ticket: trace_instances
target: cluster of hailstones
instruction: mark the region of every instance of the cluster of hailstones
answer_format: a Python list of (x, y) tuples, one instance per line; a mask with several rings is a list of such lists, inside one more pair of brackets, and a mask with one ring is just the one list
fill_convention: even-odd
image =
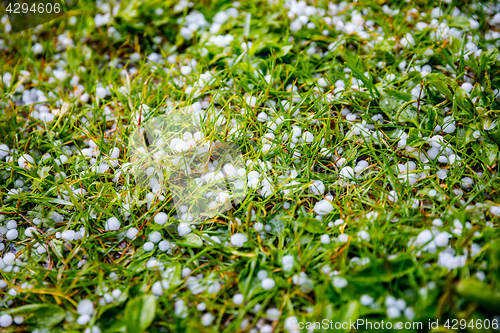
[[(228, 199), (238, 203), (246, 193), (246, 170), (238, 147), (230, 143), (212, 142), (206, 139), (201, 131), (191, 132), (186, 130), (183, 134), (173, 136), (173, 132), (156, 138), (153, 145), (147, 149), (143, 146), (136, 149), (141, 163), (151, 163), (157, 167), (152, 166), (134, 170), (136, 179), (148, 179), (148, 185), (152, 188), (152, 192), (156, 197), (161, 197), (163, 193), (164, 177), (169, 186), (169, 189), (173, 196), (181, 220), (189, 222), (202, 216), (209, 217), (226, 210)], [(146, 170), (146, 175), (136, 170)]]

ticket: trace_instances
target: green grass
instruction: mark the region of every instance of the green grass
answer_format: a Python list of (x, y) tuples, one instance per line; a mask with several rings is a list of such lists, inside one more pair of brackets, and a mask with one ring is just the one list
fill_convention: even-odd
[[(81, 1), (76, 10), (44, 26), (14, 34), (0, 31), (0, 74), (12, 73), (11, 82), (0, 81), (0, 142), (15, 150), (0, 161), (0, 228), (15, 219), (19, 236), (14, 240), (4, 239), (0, 257), (15, 252), (19, 271), (0, 270), (0, 278), (8, 285), (0, 290), (0, 314), (23, 315), (24, 323), (2, 328), (2, 332), (80, 332), (97, 324), (102, 332), (246, 332), (269, 323), (277, 333), (285, 330), (285, 320), (293, 315), (301, 322), (365, 320), (399, 322), (423, 322), (439, 320), (443, 326), (448, 319), (482, 320), (498, 318), (500, 260), (498, 218), (489, 207), (499, 206), (498, 147), (500, 136), (498, 121), (500, 79), (499, 38), (486, 40), (485, 33), (500, 30), (487, 24), (493, 18), (475, 1), (446, 3), (433, 1), (412, 3), (361, 0), (333, 15), (349, 23), (356, 9), (374, 23), (367, 38), (340, 32), (318, 15), (309, 16), (315, 27), (291, 31), (287, 7), (280, 3), (240, 1), (239, 16), (224, 23), (217, 34), (235, 37), (226, 47), (211, 45), (209, 27), (188, 40), (181, 35), (179, 20), (197, 9), (210, 25), (215, 14), (233, 6), (227, 1), (204, 1), (176, 12), (174, 2), (151, 1), (110, 2), (111, 9), (119, 7), (113, 21), (96, 28), (94, 16), (105, 13), (93, 2)], [(266, 197), (252, 188), (239, 206), (216, 217), (197, 223), (189, 236), (179, 237), (171, 195), (149, 205), (145, 195), (150, 191), (135, 185), (134, 175), (124, 172), (114, 179), (117, 172), (129, 161), (127, 137), (137, 129), (140, 105), (147, 104), (150, 110), (141, 114), (141, 124), (174, 108), (179, 108), (205, 100), (208, 117), (220, 113), (228, 121), (220, 128), (210, 122), (203, 125), (209, 139), (237, 143), (246, 159), (254, 162), (246, 169), (262, 172), (258, 160), (272, 163), (267, 173), (274, 192)], [(438, 217), (444, 224), (434, 229), (452, 234), (448, 247), (468, 257), (464, 266), (448, 270), (437, 262), (443, 246), (433, 254), (412, 243), (423, 230), (430, 230)], [(424, 162), (399, 143), (401, 130), (407, 134), (406, 144), (426, 155), (431, 147), (425, 138), (440, 135), (460, 162), (443, 164), (436, 159)], [(48, 124), (36, 118), (34, 106), (22, 102), (21, 83), (26, 91), (35, 88), (45, 93), (50, 110), (70, 107)], [(119, 165), (103, 173), (95, 173), (80, 153), (90, 138), (99, 150), (98, 162), (108, 160), (113, 146), (120, 149)], [(431, 23), (431, 9), (440, 6), (445, 14), (439, 19), (463, 34), (459, 37), (431, 38), (432, 28), (416, 29), (416, 22)], [(294, 146), (301, 155), (296, 159), (289, 141), (282, 141), (282, 134), (290, 134), (295, 125), (314, 134), (314, 141)], [(205, 287), (216, 282), (222, 285), (218, 292), (193, 294), (181, 272), (187, 266)], [(403, 299), (416, 315), (387, 318), (386, 296)], [(169, 252), (143, 250), (143, 245), (156, 230), (175, 247)], [(273, 120), (280, 119), (270, 151), (263, 153), (263, 137), (273, 124), (256, 120), (263, 111)], [(88, 324), (78, 325), (77, 305), (83, 298), (93, 301), (95, 309)], [(330, 192), (333, 211), (317, 221), (314, 206)], [(345, 165), (354, 168), (360, 159), (370, 165), (353, 179), (343, 180), (340, 172)], [(414, 161), (418, 180), (410, 185), (396, 165)], [(85, 237), (69, 242), (55, 236), (56, 232), (85, 229)], [(471, 34), (482, 52), (478, 57), (466, 55), (466, 34)], [(264, 269), (277, 285), (271, 290), (263, 290), (257, 274)], [(198, 91), (187, 92), (207, 70), (214, 78)], [(291, 181), (290, 170), (298, 171), (292, 191), (285, 195), (279, 177)], [(243, 232), (249, 240), (239, 249), (229, 244), (231, 235)], [(30, 154), (36, 163), (29, 169), (20, 168), (17, 161), (22, 154)], [(322, 180), (326, 188), (324, 195), (313, 195), (308, 188), (316, 180)], [(361, 89), (336, 90), (339, 80), (346, 82), (362, 81)], [(450, 133), (440, 130), (446, 116), (454, 116), (456, 130)], [(116, 216), (122, 225), (117, 231), (105, 231), (106, 219)], [(168, 287), (160, 297), (151, 296), (154, 283), (163, 280)], [(100, 306), (103, 295), (119, 289), (122, 293), (115, 301)], [(354, 135), (355, 126), (365, 123), (376, 136)], [(290, 272), (283, 271), (282, 259), (290, 254), (296, 262)], [(183, 77), (178, 68), (196, 59), (192, 74)], [(69, 74), (64, 80), (50, 80), (59, 65)], [(170, 215), (166, 225), (154, 223), (154, 216), (161, 211)], [(361, 305), (360, 296), (369, 294), (380, 307)], [(293, 282), (302, 271), (312, 283), (301, 287)], [(399, 42), (411, 31), (416, 43), (405, 48)], [(432, 73), (425, 76), (409, 67), (431, 65)], [(147, 58), (154, 51), (165, 61), (154, 66)], [(469, 95), (461, 87), (467, 76), (475, 87)], [(139, 232), (132, 241), (122, 234), (134, 226)], [(279, 320), (269, 320), (266, 310), (279, 309)], [(98, 98), (96, 87), (109, 87), (109, 96)], [(231, 299), (237, 292), (244, 295), (244, 303), (236, 306)], [(348, 282), (342, 289), (335, 282), (334, 271)], [(253, 227), (258, 221), (271, 229), (259, 234)], [(358, 115), (355, 121), (346, 120), (343, 107)], [(214, 319), (206, 328), (200, 318), (209, 312)], [(82, 92), (71, 84), (72, 75), (79, 75)], [(407, 19), (412, 7), (427, 15)], [(381, 7), (386, 3), (400, 14), (390, 16)], [(217, 236), (223, 244), (206, 244), (207, 236)], [(72, 47), (62, 47), (63, 35), (72, 37)], [(465, 226), (461, 234), (452, 233), (457, 220)], [(152, 256), (158, 260), (160, 267), (145, 267)], [(43, 45), (42, 55), (31, 51), (35, 42)], [(468, 19), (474, 15), (480, 27), (472, 30)], [(474, 180), (469, 190), (462, 186), (465, 176)], [(60, 165), (54, 159), (64, 153), (69, 159)], [(27, 227), (36, 227), (32, 238), (24, 236)], [(87, 104), (79, 100), (83, 91), (91, 95)], [(49, 218), (54, 211), (62, 215), (62, 222)], [(136, 68), (135, 74), (121, 75), (122, 69)], [(325, 233), (332, 239), (328, 245), (319, 241)], [(71, 189), (86, 189), (83, 197), (72, 193)], [(47, 247), (47, 253), (37, 253), (37, 243)], [(491, 332), (467, 326), (466, 332)], [(422, 87), (423, 94), (411, 95), (414, 87)], [(436, 173), (447, 169), (447, 177), (441, 180)], [(349, 235), (348, 243), (338, 240), (341, 233)], [(369, 234), (369, 241), (357, 236), (363, 230)], [(328, 5), (320, 0), (315, 5), (328, 11)], [(181, 300), (186, 304), (184, 315), (178, 311)], [(247, 41), (253, 42), (246, 52), (240, 45)], [(383, 115), (383, 123), (372, 120), (374, 115)], [(463, 16), (451, 16), (456, 5)], [(269, 102), (283, 103), (283, 107), (271, 108)], [(256, 97), (255, 106), (250, 106), (248, 96)], [(317, 79), (326, 79), (327, 87), (321, 87)], [(197, 310), (199, 303), (206, 303), (206, 310)], [(329, 227), (340, 218), (346, 223)], [(478, 271), (485, 274), (484, 281), (477, 278)], [(396, 76), (389, 82), (385, 79), (389, 73)], [(398, 200), (388, 200), (396, 192)], [(128, 202), (130, 217), (125, 216)]]

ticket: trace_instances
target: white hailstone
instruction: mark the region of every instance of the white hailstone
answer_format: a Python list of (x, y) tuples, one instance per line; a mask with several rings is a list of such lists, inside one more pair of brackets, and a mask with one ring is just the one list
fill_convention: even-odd
[(25, 231), (25, 236), (27, 237), (31, 237), (29, 238), (33, 237), (33, 231), (35, 231), (37, 230), (33, 227), (28, 227)]
[(216, 281), (217, 282), (210, 283), (207, 288), (207, 293), (212, 295), (217, 293), (219, 292), (221, 288), (221, 284), (220, 283)]
[(475, 275), (478, 280), (483, 281), (485, 280), (486, 276), (486, 274), (482, 271), (478, 271)]
[(328, 86), (328, 82), (323, 78), (319, 78), (318, 81), (318, 85), (321, 87), (326, 87)]
[(342, 168), (339, 173), (342, 178), (353, 178), (355, 177), (355, 173), (353, 168), (348, 166), (346, 166)]
[(189, 267), (184, 267), (181, 272), (182, 279), (183, 278), (185, 278), (190, 275), (192, 271), (191, 270)]
[(97, 87), (96, 90), (96, 95), (100, 98), (102, 99), (106, 97), (107, 93), (106, 89), (102, 87)]
[(471, 83), (467, 82), (466, 82), (462, 84), (461, 87), (463, 89), (468, 93), (472, 92), (473, 86)]
[(341, 277), (335, 276), (334, 275), (332, 282), (334, 287), (340, 289), (341, 289), (347, 286), (348, 283), (346, 279)]
[(275, 286), (275, 281), (271, 278), (264, 278), (266, 279), (262, 280), (261, 285), (264, 290), (270, 290), (274, 288)]
[(17, 227), (17, 222), (14, 220), (9, 220), (6, 225), (7, 229), (16, 229)]
[(320, 241), (322, 242), (320, 243), (327, 245), (325, 244), (330, 244), (330, 238), (328, 234), (323, 234), (321, 237)]
[(147, 243), (144, 243), (143, 247), (145, 251), (149, 252), (153, 250), (154, 248), (154, 243), (150, 242), (145, 242)]
[(121, 226), (121, 224), (119, 220), (115, 217), (112, 217), (108, 219), (105, 224), (105, 230), (110, 231), (114, 230), (118, 230)]
[(321, 180), (317, 180), (313, 182), (313, 183), (309, 188), (310, 192), (315, 195), (320, 195), (324, 194), (325, 190), (325, 186), (324, 184)]
[(451, 237), (451, 235), (449, 233), (445, 232), (441, 232), (436, 236), (434, 241), (438, 247), (443, 247), (448, 245), (449, 240)]
[(243, 303), (244, 299), (244, 298), (243, 294), (239, 293), (237, 294), (235, 294), (232, 299), (234, 304), (237, 305), (241, 305)]
[(373, 304), (374, 300), (371, 296), (364, 294), (366, 295), (362, 295), (360, 299), (360, 303), (365, 306), (371, 306), (369, 305)]
[(248, 240), (247, 236), (241, 233), (235, 233), (235, 234), (231, 236), (231, 243), (233, 246), (240, 247), (244, 246), (245, 242), (249, 241)]
[(168, 216), (167, 214), (163, 212), (159, 212), (159, 213), (155, 215), (154, 220), (157, 224), (163, 225), (167, 222), (168, 218)]
[(402, 312), (406, 307), (406, 302), (402, 299), (398, 299), (396, 302), (395, 306), (401, 310)]
[(202, 319), (202, 323), (205, 327), (210, 326), (214, 318), (213, 315), (209, 313), (206, 313), (202, 316), (201, 321)]
[(182, 75), (186, 76), (190, 74), (191, 74), (192, 69), (191, 66), (181, 66), (180, 71)]
[(314, 140), (314, 135), (308, 131), (306, 131), (305, 133), (304, 131), (303, 137), (302, 135), (304, 141), (307, 143), (312, 143)]
[(86, 103), (90, 100), (90, 96), (89, 94), (85, 92), (86, 93), (84, 93), (80, 96), (80, 100), (81, 102)]
[(73, 230), (66, 230), (62, 232), (61, 237), (61, 238), (65, 239), (69, 241), (73, 241), (75, 238), (75, 234), (77, 233)]
[(386, 296), (385, 302), (385, 306), (388, 307), (395, 306), (397, 300), (396, 299), (396, 298), (390, 295)]
[(43, 53), (43, 45), (39, 43), (35, 43), (37, 44), (33, 45), (32, 49), (34, 53), (35, 54), (39, 54)]
[(165, 251), (166, 251), (171, 248), (170, 242), (165, 240), (162, 240), (158, 245), (160, 251), (164, 252)]
[(359, 238), (366, 241), (370, 241), (370, 237), (369, 233), (364, 230), (362, 230), (357, 233), (357, 234)]
[(414, 308), (409, 307), (404, 310), (404, 315), (407, 320), (412, 321), (413, 321), (415, 317), (415, 313), (413, 309)]
[(162, 285), (160, 281), (158, 281), (154, 283), (151, 290), (153, 294), (157, 296), (161, 296), (163, 294), (163, 290)]
[(393, 318), (397, 318), (401, 316), (401, 310), (398, 308), (394, 306), (392, 306), (387, 309), (387, 314), (388, 318), (393, 319)]
[(260, 270), (257, 274), (257, 276), (259, 280), (263, 280), (267, 278), (268, 274), (268, 272), (264, 270)]
[(19, 157), (18, 162), (19, 167), (30, 170), (29, 169), (34, 165), (34, 161), (33, 157), (27, 154), (23, 154), (23, 155)]
[(343, 243), (345, 243), (349, 240), (349, 236), (346, 234), (341, 234), (338, 236), (338, 240)]
[(149, 242), (150, 241), (154, 243), (157, 243), (161, 241), (162, 237), (161, 233), (157, 231), (155, 231), (148, 235)]
[(202, 302), (203, 303), (199, 303), (197, 306), (197, 309), (200, 311), (204, 311), (206, 308), (206, 303)]
[(272, 333), (273, 331), (273, 327), (271, 325), (267, 324), (266, 324), (262, 326), (260, 330), (260, 333)]
[(17, 229), (13, 229), (9, 230), (6, 234), (6, 238), (9, 240), (13, 240), (17, 239), (18, 235), (18, 233)]
[(93, 302), (87, 299), (83, 299), (78, 303), (77, 310), (78, 314), (83, 315), (92, 315), (92, 314), (94, 311), (94, 307)]
[(323, 200), (319, 201), (315, 204), (314, 211), (319, 215), (326, 215), (332, 212), (334, 207), (333, 206), (328, 200)]
[(491, 206), (490, 208), (490, 212), (491, 214), (496, 216), (500, 215), (500, 206)]
[(177, 229), (179, 236), (184, 236), (188, 234), (192, 231), (191, 227), (188, 224), (184, 223), (180, 223)]
[(282, 258), (282, 262), (283, 270), (286, 272), (290, 272), (293, 268), (295, 261), (293, 255), (286, 255)]
[(12, 317), (8, 314), (4, 314), (0, 316), (0, 327), (7, 327), (11, 326), (13, 321)]
[(43, 112), (39, 114), (39, 118), (42, 122), (47, 123), (48, 123), (52, 122), (55, 118), (55, 116), (51, 113), (45, 113)]
[(260, 232), (264, 229), (264, 225), (262, 223), (258, 222), (256, 223), (255, 223), (253, 227), (255, 231)]
[(14, 316), (14, 321), (17, 325), (21, 325), (24, 321), (24, 320), (23, 316), (16, 316), (15, 318)]
[(129, 239), (134, 239), (138, 233), (138, 229), (134, 227), (132, 228), (131, 228), (127, 231), (126, 236)]
[(88, 323), (91, 319), (92, 318), (88, 315), (81, 315), (77, 320), (77, 324), (82, 325), (84, 325)]

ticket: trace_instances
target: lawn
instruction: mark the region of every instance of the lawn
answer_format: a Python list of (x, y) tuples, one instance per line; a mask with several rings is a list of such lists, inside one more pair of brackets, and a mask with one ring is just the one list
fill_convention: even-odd
[[(500, 330), (500, 183), (499, 179), (500, 107), (500, 2), (446, 0), (329, 2), (325, 1), (169, 1), (149, 0), (97, 1), (81, 0), (72, 11), (50, 22), (18, 32), (2, 8), (0, 26), (0, 332), (110, 332), (373, 332), (492, 332)], [(203, 169), (196, 154), (213, 144), (219, 149)], [(174, 155), (192, 158), (190, 168)]]

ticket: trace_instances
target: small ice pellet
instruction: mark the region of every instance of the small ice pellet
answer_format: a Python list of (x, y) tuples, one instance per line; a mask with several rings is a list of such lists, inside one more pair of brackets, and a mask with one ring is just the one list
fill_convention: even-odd
[(134, 227), (132, 228), (131, 228), (127, 231), (126, 236), (129, 239), (133, 239), (137, 236), (138, 232), (138, 229)]
[(362, 295), (360, 299), (360, 303), (365, 306), (371, 306), (369, 305), (373, 304), (374, 300), (371, 296), (364, 294), (366, 295)]
[(264, 278), (266, 279), (262, 280), (261, 285), (264, 290), (270, 290), (274, 288), (275, 286), (275, 281), (271, 278)]
[(157, 242), (161, 241), (162, 237), (161, 233), (157, 231), (155, 231), (148, 235), (149, 242), (150, 241), (154, 243), (159, 243)]
[(343, 243), (345, 243), (349, 240), (349, 236), (346, 234), (341, 234), (338, 236), (338, 240)]
[(168, 216), (167, 214), (163, 212), (160, 212), (154, 217), (154, 221), (158, 224), (163, 225), (167, 222), (168, 218)]
[(234, 304), (237, 305), (241, 305), (243, 303), (244, 299), (244, 298), (243, 294), (239, 293), (237, 294), (235, 294), (232, 299)]
[(144, 243), (143, 247), (145, 251), (149, 251), (148, 252), (153, 250), (154, 248), (154, 243), (150, 242), (145, 242), (147, 243)]
[(327, 244), (331, 243), (330, 242), (330, 238), (328, 234), (323, 234), (321, 237), (321, 243), (326, 245)]

